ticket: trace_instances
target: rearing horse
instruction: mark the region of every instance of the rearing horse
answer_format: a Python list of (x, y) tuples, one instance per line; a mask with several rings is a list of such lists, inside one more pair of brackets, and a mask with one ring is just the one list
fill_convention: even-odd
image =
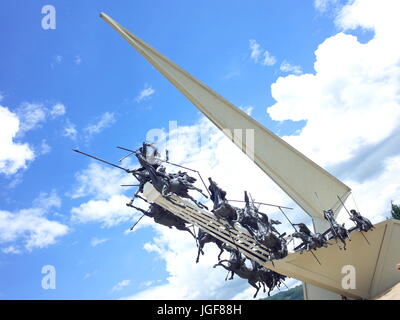
[(137, 207), (131, 204), (127, 204), (128, 206), (140, 211), (145, 215), (149, 217), (153, 218), (156, 223), (166, 226), (170, 228), (175, 227), (176, 229), (189, 232), (196, 240), (195, 236), (192, 232), (186, 225), (186, 221), (170, 212), (162, 207), (154, 203), (152, 203), (147, 210)]
[[(198, 207), (207, 209), (207, 207), (194, 199), (188, 192), (189, 188), (190, 182), (182, 182), (184, 178), (172, 177), (172, 178), (167, 174), (161, 171), (157, 171), (146, 159), (140, 152), (136, 151), (135, 154), (139, 162), (144, 169), (148, 172), (152, 185), (168, 200), (173, 192), (178, 196), (192, 200)], [(192, 187), (191, 189), (196, 189), (198, 188)]]
[(196, 260), (196, 264), (197, 263), (199, 262), (200, 254), (204, 255), (203, 249), (205, 244), (208, 243), (213, 242), (217, 245), (220, 250), (220, 252), (218, 256), (218, 260), (220, 260), (220, 258), (223, 252), (224, 252), (225, 244), (224, 242), (216, 238), (210, 234), (206, 232), (205, 232), (201, 229), (200, 228), (197, 236), (198, 248), (198, 252)]
[[(256, 297), (260, 288), (258, 284), (261, 280), (260, 278), (260, 274), (256, 268), (248, 268), (245, 263), (245, 258), (242, 258), (240, 252), (236, 250), (231, 250), (231, 258), (228, 260), (222, 260), (217, 263), (213, 267), (221, 266), (232, 273), (232, 275), (229, 280), (233, 279), (234, 274), (235, 274), (244, 279), (247, 279), (249, 284), (254, 287), (256, 291), (253, 297), (254, 298)], [(223, 262), (227, 262), (228, 264), (224, 266)]]

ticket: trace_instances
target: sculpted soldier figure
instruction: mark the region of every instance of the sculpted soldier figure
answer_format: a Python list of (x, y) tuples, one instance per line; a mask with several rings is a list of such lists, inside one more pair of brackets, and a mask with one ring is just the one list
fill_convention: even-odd
[(235, 207), (231, 206), (226, 199), (226, 192), (218, 186), (216, 182), (209, 178), (208, 179), (210, 183), (209, 190), (211, 195), (210, 198), (213, 202), (213, 209), (210, 211), (213, 212), (218, 219), (224, 219), (233, 227), (234, 223), (238, 218), (237, 212)]
[(306, 250), (315, 250), (318, 248), (323, 247), (327, 247), (327, 239), (322, 234), (318, 233), (315, 234), (311, 232), (307, 226), (303, 223), (299, 223), (297, 224), (292, 224), (299, 227), (299, 231), (292, 234), (292, 236), (296, 238), (299, 238), (304, 242), (295, 248), (295, 252), (296, 251), (300, 249), (301, 251)]
[(345, 240), (346, 238), (350, 238), (349, 234), (347, 230), (344, 226), (344, 224), (340, 225), (338, 224), (334, 218), (334, 214), (332, 209), (328, 209), (330, 210), (325, 210), (323, 211), (325, 219), (329, 222), (330, 226), (330, 228), (326, 231), (328, 232), (329, 230), (331, 234), (331, 238), (336, 240), (339, 239), (343, 244), (343, 249), (346, 250), (346, 244)]
[(356, 228), (362, 231), (366, 232), (374, 228), (374, 227), (370, 220), (364, 217), (358, 212), (355, 210), (354, 209), (350, 210), (350, 212), (351, 216), (350, 219), (355, 222), (356, 226)]

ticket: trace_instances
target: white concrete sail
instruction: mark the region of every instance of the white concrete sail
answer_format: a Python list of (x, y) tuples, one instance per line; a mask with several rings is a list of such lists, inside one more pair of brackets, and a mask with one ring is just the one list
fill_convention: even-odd
[[(100, 16), (107, 22), (119, 33), (201, 111), (209, 119), (220, 129), (231, 138), (236, 145), (254, 160), (256, 164), (296, 202), (303, 210), (314, 218), (314, 224), (324, 223), (322, 210), (331, 208), (338, 209), (342, 206), (338, 201), (337, 195), (344, 201), (350, 193), (350, 188), (287, 143), (279, 137), (264, 127), (241, 110), (210, 89), (146, 43), (121, 26), (105, 14), (101, 12)], [(232, 139), (231, 133), (239, 129), (243, 136), (237, 135)]]

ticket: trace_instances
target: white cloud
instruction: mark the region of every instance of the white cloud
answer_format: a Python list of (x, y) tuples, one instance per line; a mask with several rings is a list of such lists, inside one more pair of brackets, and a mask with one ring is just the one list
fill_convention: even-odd
[(64, 105), (60, 103), (57, 103), (52, 107), (50, 111), (50, 115), (53, 117), (58, 117), (64, 115), (66, 113), (66, 109)]
[(64, 126), (63, 136), (64, 136), (72, 140), (76, 140), (78, 135), (78, 131), (77, 130), (75, 124), (71, 123), (68, 119), (65, 128)]
[(43, 210), (47, 211), (51, 209), (52, 208), (59, 208), (61, 207), (61, 203), (62, 201), (55, 190), (53, 190), (49, 193), (45, 192), (41, 192), (39, 195), (33, 202), (34, 207), (43, 209)]
[(134, 177), (117, 168), (106, 166), (96, 162), (91, 162), (86, 169), (81, 170), (75, 174), (76, 184), (70, 194), (73, 199), (89, 196), (91, 196), (97, 199), (106, 199), (113, 195), (118, 195), (125, 191), (120, 185), (123, 184), (128, 184), (137, 183)]
[(116, 284), (112, 289), (112, 291), (118, 291), (122, 290), (122, 289), (130, 284), (131, 280), (122, 280), (122, 281)]
[(262, 51), (259, 44), (254, 39), (250, 39), (252, 40), (249, 40), (249, 46), (251, 51), (250, 56), (253, 61), (257, 63), (259, 60), (260, 54), (261, 56)]
[[(130, 198), (122, 194), (127, 190), (120, 186), (122, 184), (130, 184), (135, 183), (134, 178), (121, 170), (104, 166), (97, 163), (90, 163), (87, 169), (82, 170), (75, 175), (77, 183), (73, 190), (70, 192), (69, 196), (74, 199), (91, 196), (90, 200), (81, 204), (77, 207), (72, 208), (72, 221), (78, 223), (101, 223), (102, 227), (112, 227), (121, 223), (128, 222), (136, 219), (140, 216), (137, 211), (125, 205), (130, 201)], [(143, 220), (138, 227), (147, 225), (150, 221)], [(143, 205), (142, 201), (137, 201), (136, 205)]]
[(339, 1), (337, 0), (314, 0), (314, 7), (320, 12), (326, 12), (328, 9), (336, 7)]
[(23, 252), (15, 246), (9, 246), (7, 247), (2, 249), (2, 252), (8, 254), (20, 254)]
[(289, 73), (293, 73), (297, 75), (302, 73), (303, 72), (301, 67), (297, 65), (293, 65), (287, 62), (288, 61), (283, 61), (280, 66), (280, 70), (283, 72)]
[(42, 193), (33, 203), (33, 208), (23, 209), (16, 212), (12, 212), (0, 210), (0, 244), (12, 244), (7, 247), (2, 249), (3, 252), (14, 253), (20, 251), (19, 246), (24, 246), (26, 250), (31, 251), (36, 248), (43, 248), (55, 243), (58, 238), (64, 235), (68, 232), (68, 227), (56, 221), (47, 219), (46, 214), (54, 207), (60, 207), (59, 199), (55, 192), (51, 194)]
[(199, 263), (195, 263), (197, 253), (197, 249), (194, 240), (188, 233), (174, 230), (161, 226), (155, 226), (158, 236), (153, 240), (155, 246), (160, 248), (160, 255), (166, 264), (166, 269), (169, 273), (166, 284), (160, 284), (152, 283), (151, 286), (141, 291), (134, 295), (121, 298), (124, 299), (142, 299), (146, 300), (175, 299), (179, 300), (184, 299), (229, 299), (238, 292), (245, 290), (248, 286), (247, 282), (236, 278), (235, 280), (225, 282), (224, 280), (226, 273), (225, 269), (212, 267), (217, 262), (218, 248), (213, 244), (207, 244), (205, 248), (206, 254), (202, 256)]
[(105, 238), (101, 238), (101, 239), (95, 237), (93, 238), (92, 238), (90, 242), (91, 246), (95, 247), (100, 244), (107, 242), (110, 239)]
[(20, 130), (20, 122), (17, 115), (9, 110), (8, 108), (0, 106), (0, 121), (2, 128), (0, 131), (0, 173), (8, 175), (15, 174), (18, 170), (26, 168), (28, 162), (33, 160), (35, 156), (34, 152), (27, 143), (19, 143), (14, 141), (18, 131)]
[(275, 64), (276, 62), (276, 58), (271, 55), (268, 51), (265, 51), (263, 55), (263, 58), (262, 65), (271, 66)]
[(97, 273), (97, 270), (92, 271), (94, 272), (89, 272), (84, 275), (83, 279), (85, 280), (93, 276)]
[(149, 99), (155, 92), (155, 90), (150, 86), (146, 84), (145, 85), (144, 89), (140, 91), (140, 92), (135, 99), (137, 103), (138, 103), (145, 100)]
[[(395, 202), (400, 200), (400, 183), (393, 177), (398, 177), (400, 173), (400, 156), (395, 156), (384, 159), (384, 170), (379, 176), (373, 179), (369, 179), (361, 183), (357, 181), (351, 180), (345, 182), (352, 187), (355, 200), (354, 207), (359, 209), (362, 213), (364, 215), (369, 218), (375, 223), (386, 219), (386, 217), (391, 217), (390, 213), (391, 207), (391, 199)], [(346, 225), (353, 227), (352, 223)]]
[(46, 139), (43, 139), (40, 146), (40, 154), (43, 155), (49, 153), (51, 151), (51, 147), (50, 146), (47, 142)]
[(53, 119), (62, 116), (66, 113), (66, 109), (64, 105), (60, 103), (56, 104), (50, 108), (47, 107), (40, 103), (32, 103), (24, 102), (16, 109), (16, 113), (20, 121), (20, 127), (18, 132), (18, 136), (22, 136), (28, 131), (40, 128), (48, 119), (50, 117)]
[(19, 135), (23, 135), (27, 131), (39, 128), (43, 122), (45, 122), (47, 115), (47, 110), (42, 104), (30, 103), (25, 102), (16, 110), (20, 121), (20, 129), (18, 133)]
[[(170, 157), (171, 161), (200, 171), (204, 179), (208, 177), (213, 177), (221, 187), (227, 191), (230, 199), (243, 199), (243, 190), (249, 190), (255, 199), (284, 205), (291, 202), (261, 171), (256, 165), (243, 154), (221, 133), (207, 120), (203, 118), (193, 126), (180, 127), (169, 132), (169, 139), (167, 147), (170, 151)], [(217, 261), (218, 250), (215, 244), (207, 244), (205, 248), (205, 255), (201, 256), (199, 264), (195, 263), (197, 252), (195, 242), (189, 233), (168, 228), (158, 225), (152, 225), (158, 234), (153, 240), (144, 245), (144, 250), (155, 254), (165, 261), (168, 275), (166, 284), (153, 283), (150, 287), (131, 296), (124, 297), (124, 299), (233, 299), (238, 294), (242, 292), (241, 298), (251, 298), (254, 293), (253, 289), (248, 291), (249, 284), (244, 280), (237, 277), (232, 281), (224, 281), (226, 270), (221, 268), (212, 268)], [(266, 207), (265, 212), (271, 214), (274, 219), (284, 220), (278, 213)], [(264, 293), (260, 292), (258, 297), (264, 297)], [(241, 170), (237, 168), (246, 168), (246, 170)]]
[(82, 58), (80, 56), (76, 56), (74, 60), (74, 61), (76, 65), (80, 65), (82, 61)]
[(94, 135), (98, 134), (115, 123), (116, 119), (114, 113), (106, 112), (102, 114), (97, 122), (84, 128), (85, 133), (86, 131), (87, 138), (89, 138)]
[(400, 64), (400, 47), (395, 30), (399, 29), (400, 23), (395, 14), (400, 8), (400, 3), (396, 1), (354, 1), (342, 8), (335, 20), (338, 27), (344, 31), (357, 28), (374, 30), (374, 37), (368, 43), (360, 43), (355, 36), (340, 32), (321, 43), (316, 51), (315, 74), (293, 75), (278, 79), (272, 86), (272, 94), (277, 103), (267, 110), (273, 120), (307, 120), (306, 124), (297, 136), (284, 137), (287, 141), (322, 166), (330, 168), (353, 189), (356, 203), (350, 203), (354, 207), (358, 207), (364, 215), (377, 222), (390, 215), (390, 199), (399, 199), (400, 183), (393, 178), (397, 176), (400, 169), (398, 142), (400, 134)]
[[(365, 155), (384, 169), (369, 173), (366, 169), (362, 176), (367, 177), (362, 181), (340, 177), (352, 188), (360, 211), (375, 222), (381, 221), (390, 214), (390, 200), (399, 201), (400, 183), (397, 178), (400, 174), (400, 150), (395, 142), (390, 145), (391, 151), (385, 150), (375, 158), (374, 147), (398, 133), (400, 120), (399, 90), (400, 86), (400, 46), (396, 35), (400, 22), (396, 17), (400, 3), (395, 1), (363, 1), (353, 1), (339, 13), (336, 23), (344, 29), (362, 27), (375, 29), (375, 37), (366, 44), (359, 43), (354, 36), (340, 33), (325, 40), (316, 50), (315, 74), (291, 75), (279, 78), (272, 86), (272, 94), (277, 103), (267, 110), (273, 120), (308, 121), (298, 135), (283, 137), (291, 144), (324, 167), (334, 166), (356, 158), (367, 146), (371, 152)], [(199, 264), (195, 264), (196, 248), (190, 234), (156, 226), (157, 236), (143, 248), (165, 260), (168, 275), (166, 284), (152, 286), (125, 299), (248, 299), (253, 292), (246, 282), (242, 280), (224, 282), (225, 272), (211, 267), (216, 261), (217, 249), (212, 243), (205, 246), (206, 255), (201, 257)], [(177, 140), (169, 146), (172, 161), (200, 170), (205, 177), (212, 176), (228, 193), (228, 198), (241, 199), (243, 190), (252, 191), (254, 198), (284, 205), (290, 205), (290, 201), (273, 185), (271, 181), (228, 141), (205, 120), (201, 120), (196, 126), (181, 127), (170, 134), (170, 138), (177, 136)], [(260, 59), (261, 50), (255, 41), (250, 43), (253, 60)], [(308, 223), (310, 218), (290, 212), (290, 218)], [(282, 217), (273, 212), (272, 217), (284, 221)], [(353, 163), (353, 170), (358, 170), (358, 163)], [(288, 285), (296, 284), (294, 280), (288, 280)], [(199, 132), (203, 133), (199, 139)]]
[[(327, 166), (351, 159), (363, 148), (376, 144), (392, 135), (398, 127), (400, 116), (399, 88), (400, 84), (400, 67), (398, 63), (400, 56), (400, 45), (391, 34), (400, 27), (399, 20), (394, 19), (387, 11), (396, 12), (399, 2), (373, 2), (375, 6), (372, 11), (370, 1), (354, 1), (354, 6), (344, 7), (337, 20), (342, 28), (369, 27), (374, 26), (374, 30), (392, 30), (387, 33), (376, 32), (374, 37), (367, 44), (360, 43), (355, 36), (343, 33), (339, 33), (325, 40), (316, 51), (315, 74), (304, 74), (300, 76), (290, 76), (278, 79), (272, 86), (272, 95), (277, 102), (267, 110), (273, 120), (306, 120), (307, 123), (298, 136), (285, 137), (287, 141), (318, 163)], [(363, 12), (374, 12), (368, 21)]]
[(120, 223), (130, 221), (137, 215), (136, 211), (126, 206), (126, 203), (130, 200), (128, 197), (121, 195), (114, 195), (106, 200), (91, 200), (78, 206), (71, 209), (72, 217), (72, 221), (80, 223), (96, 222), (101, 223), (103, 227), (112, 227)]
[[(263, 53), (263, 50), (259, 44), (254, 39), (250, 39), (252, 40), (249, 40), (250, 54), (250, 58), (254, 61), (252, 62), (259, 63), (259, 61), (262, 65), (267, 66), (271, 66), (275, 64), (277, 59), (273, 56), (266, 49)], [(262, 54), (262, 61), (260, 62), (260, 57)]]
[(23, 137), (26, 132), (40, 128), (49, 118), (52, 119), (65, 115), (66, 109), (64, 105), (60, 103), (56, 104), (50, 108), (46, 107), (41, 103), (35, 103), (23, 102), (16, 110), (16, 114), (19, 120), (19, 129), (16, 137)]

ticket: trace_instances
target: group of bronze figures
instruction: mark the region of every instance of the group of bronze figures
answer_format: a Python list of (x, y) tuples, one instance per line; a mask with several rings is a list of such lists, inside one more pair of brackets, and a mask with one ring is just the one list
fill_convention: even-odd
[[(174, 194), (179, 197), (189, 199), (199, 208), (208, 210), (207, 206), (194, 198), (189, 194), (189, 190), (194, 190), (201, 193), (203, 197), (208, 198), (201, 189), (193, 185), (197, 180), (186, 172), (168, 173), (162, 163), (169, 161), (161, 159), (156, 147), (146, 142), (137, 150), (132, 150), (121, 148), (135, 155), (140, 165), (139, 169), (129, 170), (97, 158), (91, 157), (122, 169), (131, 174), (138, 180), (138, 189), (132, 199), (127, 205), (142, 212), (144, 216), (152, 217), (156, 223), (172, 228), (189, 232), (195, 238), (198, 251), (196, 262), (198, 262), (201, 254), (204, 254), (203, 248), (206, 243), (215, 243), (219, 248), (218, 263), (213, 267), (220, 266), (229, 271), (226, 280), (231, 272), (231, 280), (235, 274), (247, 280), (256, 289), (255, 298), (262, 285), (265, 293), (267, 286), (270, 291), (282, 284), (285, 277), (251, 260), (246, 262), (246, 258), (237, 248), (218, 239), (212, 235), (199, 228), (197, 233), (189, 228), (191, 224), (156, 203), (150, 203), (147, 210), (133, 205), (134, 199), (139, 198), (147, 202), (147, 200), (139, 195), (143, 190), (145, 184), (150, 183), (164, 198), (169, 199)], [(289, 221), (295, 230), (293, 234), (280, 233), (274, 226), (281, 224), (281, 221), (269, 219), (268, 215), (261, 212), (256, 204), (248, 193), (244, 191), (244, 207), (240, 208), (230, 204), (226, 197), (226, 192), (218, 186), (216, 182), (209, 178), (208, 195), (214, 207), (210, 210), (218, 221), (222, 220), (226, 222), (227, 228), (236, 228), (244, 231), (259, 244), (268, 249), (268, 260), (282, 259), (288, 255), (288, 242), (297, 237), (302, 242), (293, 250), (302, 252), (315, 250), (322, 247), (328, 247), (328, 240), (335, 239), (341, 249), (346, 250), (346, 239), (350, 239), (350, 232), (354, 230), (366, 232), (374, 228), (371, 222), (354, 210), (348, 211), (351, 220), (355, 223), (355, 227), (349, 230), (335, 220), (333, 210), (324, 210), (324, 216), (330, 226), (324, 233), (312, 233), (304, 223), (293, 224)], [(221, 256), (224, 251), (229, 252), (231, 258), (221, 260)], [(337, 242), (341, 242), (342, 246)]]

